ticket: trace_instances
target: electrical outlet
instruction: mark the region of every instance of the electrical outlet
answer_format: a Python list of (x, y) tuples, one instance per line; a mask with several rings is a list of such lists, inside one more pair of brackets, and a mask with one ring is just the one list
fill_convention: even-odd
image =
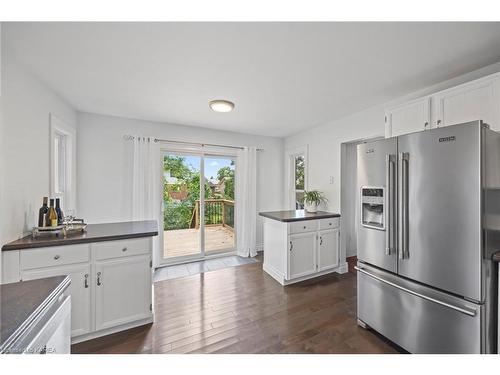
[(334, 184), (334, 177), (332, 176), (330, 176), (329, 180), (329, 184)]

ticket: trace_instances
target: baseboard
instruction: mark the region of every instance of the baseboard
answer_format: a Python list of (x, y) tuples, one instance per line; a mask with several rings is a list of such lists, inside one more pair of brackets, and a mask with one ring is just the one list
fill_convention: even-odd
[(338, 274), (343, 274), (347, 273), (349, 269), (348, 264), (347, 262), (343, 262), (345, 263), (341, 263), (338, 268), (337, 268), (335, 272), (340, 273)]
[(263, 270), (277, 281), (282, 285), (285, 286), (311, 279), (329, 274), (335, 272), (341, 274), (348, 273), (348, 268), (347, 263), (343, 263), (336, 268), (328, 269), (323, 271), (308, 275), (300, 277), (290, 280), (286, 280), (284, 275), (279, 272), (268, 264), (264, 263), (263, 266)]
[(285, 283), (285, 279), (284, 276), (273, 267), (265, 263), (263, 263), (263, 270), (277, 281), (282, 285), (286, 284)]
[(312, 279), (332, 273), (336, 272), (337, 273), (344, 273), (346, 272), (341, 272), (342, 270), (342, 265), (336, 268), (329, 269), (312, 274), (300, 277), (290, 280), (285, 280), (283, 284), (285, 286), (297, 283), (303, 281)]
[(152, 314), (151, 317), (128, 323), (98, 331), (78, 336), (71, 339), (71, 344), (74, 344), (115, 333), (133, 328), (155, 322), (154, 321), (154, 317)]

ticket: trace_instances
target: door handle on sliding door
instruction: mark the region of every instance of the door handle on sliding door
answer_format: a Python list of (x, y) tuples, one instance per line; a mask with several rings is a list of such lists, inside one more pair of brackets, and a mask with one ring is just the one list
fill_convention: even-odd
[(385, 234), (386, 238), (385, 251), (386, 255), (391, 255), (393, 248), (393, 213), (394, 209), (393, 205), (394, 201), (394, 187), (395, 165), (395, 155), (391, 155), (387, 154), (386, 157), (386, 189), (384, 194), (385, 202)]
[(408, 173), (409, 165), (409, 153), (400, 152), (398, 158), (400, 171), (399, 176), (399, 191), (398, 198), (399, 202), (398, 217), (398, 253), (400, 259), (406, 259), (409, 257), (408, 240), (408, 199), (408, 181), (409, 177)]

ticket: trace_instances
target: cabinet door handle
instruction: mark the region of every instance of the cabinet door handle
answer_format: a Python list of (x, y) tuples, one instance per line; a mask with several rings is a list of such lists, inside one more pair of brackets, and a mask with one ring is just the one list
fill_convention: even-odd
[(320, 237), (320, 245), (324, 244), (323, 243), (323, 240), (321, 235)]
[(55, 255), (54, 258), (54, 260), (57, 260), (61, 257), (59, 255)]
[(290, 253), (293, 249), (293, 243), (294, 242), (290, 241)]
[(102, 285), (101, 280), (101, 272), (98, 272), (97, 275), (97, 286), (101, 286)]
[(437, 125), (440, 125), (442, 121), (440, 119), (438, 120), (437, 121)]
[(127, 247), (123, 247), (125, 248), (122, 248), (122, 252), (123, 252), (127, 251)]
[(88, 280), (89, 274), (85, 274), (84, 277), (84, 287), (87, 288), (89, 287)]

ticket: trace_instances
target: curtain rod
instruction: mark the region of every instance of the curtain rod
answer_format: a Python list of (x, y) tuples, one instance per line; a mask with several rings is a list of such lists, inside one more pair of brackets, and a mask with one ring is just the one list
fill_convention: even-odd
[[(195, 145), (203, 147), (207, 146), (212, 147), (228, 148), (235, 149), (244, 149), (244, 147), (238, 146), (233, 146), (217, 144), (192, 142), (182, 141), (171, 140), (161, 139), (155, 138), (154, 141), (156, 143), (174, 143), (178, 144)], [(131, 135), (126, 135), (125, 134), (124, 139), (129, 140), (133, 140), (135, 137)], [(257, 151), (263, 151), (265, 150), (261, 148), (257, 148)]]

